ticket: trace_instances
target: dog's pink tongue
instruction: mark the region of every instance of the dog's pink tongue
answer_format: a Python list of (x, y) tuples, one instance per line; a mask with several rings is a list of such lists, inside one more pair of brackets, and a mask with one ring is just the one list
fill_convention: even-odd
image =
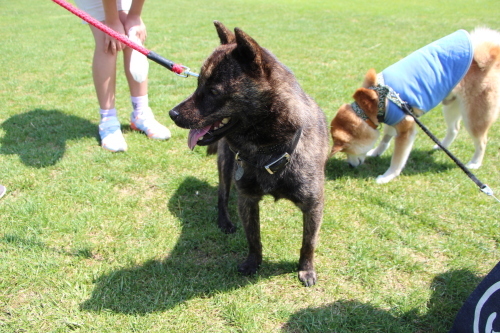
[(209, 125), (204, 128), (200, 129), (194, 129), (190, 130), (188, 137), (188, 147), (192, 150), (193, 150), (197, 143), (199, 138), (203, 136), (210, 130), (211, 126), (212, 125)]

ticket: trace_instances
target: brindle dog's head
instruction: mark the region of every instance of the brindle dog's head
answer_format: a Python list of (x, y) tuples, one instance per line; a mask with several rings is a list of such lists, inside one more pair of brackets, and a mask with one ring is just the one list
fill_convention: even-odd
[(249, 127), (258, 120), (259, 114), (268, 109), (268, 104), (272, 97), (272, 84), (266, 79), (274, 63), (277, 62), (269, 52), (259, 46), (257, 42), (240, 29), (236, 28), (234, 33), (227, 29), (221, 22), (214, 22), (221, 43), (205, 61), (201, 69), (196, 91), (185, 100), (176, 106), (168, 113), (177, 126), (190, 129), (188, 144), (191, 149), (196, 145), (209, 145), (235, 130)]

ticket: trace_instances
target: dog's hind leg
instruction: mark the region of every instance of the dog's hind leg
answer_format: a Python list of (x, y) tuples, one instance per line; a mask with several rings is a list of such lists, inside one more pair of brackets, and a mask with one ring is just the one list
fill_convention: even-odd
[(473, 155), (470, 161), (466, 164), (469, 169), (479, 169), (479, 168), (483, 162), (484, 154), (486, 151), (486, 144), (488, 141), (488, 131), (495, 120), (494, 115), (485, 113), (477, 115), (473, 115), (478, 118), (474, 122), (467, 118), (468, 122), (464, 117), (464, 123), (465, 127), (471, 136), (474, 143), (475, 150)]
[(218, 227), (226, 233), (235, 233), (236, 228), (230, 219), (228, 209), (228, 204), (234, 166), (235, 161), (234, 154), (230, 149), (224, 139), (219, 141), (217, 165), (218, 165), (219, 184), (218, 191)]
[(298, 278), (307, 287), (314, 285), (318, 279), (314, 267), (314, 253), (317, 243), (323, 216), (323, 208), (324, 204), (321, 194), (319, 199), (315, 198), (312, 204), (307, 206), (302, 204), (300, 208), (303, 212), (303, 235), (302, 246), (300, 252), (299, 267)]
[(240, 193), (238, 197), (238, 204), (239, 214), (243, 224), (249, 247), (249, 251), (247, 259), (243, 263), (238, 266), (238, 271), (245, 275), (252, 275), (256, 273), (258, 268), (262, 262), (262, 247), (260, 233), (260, 228), (259, 205), (260, 198), (244, 196)]
[[(500, 97), (498, 92), (494, 93), (491, 91), (483, 90), (474, 103), (470, 103), (462, 110), (465, 114), (463, 118), (465, 127), (473, 139), (475, 150), (474, 154), (470, 161), (466, 164), (469, 169), (477, 169), (481, 166), (485, 153), (487, 142), (487, 135), (490, 128), (497, 118), (500, 112)], [(500, 83), (500, 80), (495, 82)]]
[(482, 133), (484, 134), (480, 136), (474, 136), (473, 139), (475, 150), (473, 157), (471, 159), (466, 165), (469, 169), (477, 169), (482, 165), (482, 161), (484, 157), (485, 152), (487, 143), (487, 137), (486, 133)]
[[(455, 139), (459, 131), (460, 127), (460, 121), (462, 117), (460, 110), (460, 103), (457, 96), (452, 94), (442, 101), (442, 110), (445, 121), (447, 125), (447, 132), (445, 138), (441, 141), (441, 145), (447, 149)], [(433, 147), (435, 149), (439, 149), (438, 144)]]

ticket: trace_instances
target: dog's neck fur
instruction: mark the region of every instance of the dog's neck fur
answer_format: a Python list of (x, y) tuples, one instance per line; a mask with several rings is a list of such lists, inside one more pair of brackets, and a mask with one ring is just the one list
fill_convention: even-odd
[[(376, 85), (371, 86), (368, 88), (377, 92), (378, 98), (377, 108), (378, 110), (377, 115), (377, 119), (380, 124), (375, 124), (369, 118), (361, 107), (355, 102), (352, 103), (351, 106), (356, 115), (358, 116), (370, 125), (372, 128), (377, 129), (382, 122), (383, 124), (385, 119), (389, 101), (391, 101), (401, 109), (403, 109), (403, 105), (408, 105), (410, 110), (414, 109), (406, 102), (401, 99), (398, 93), (393, 90), (389, 85), (385, 85), (383, 74), (378, 72)], [(416, 116), (420, 116), (423, 112), (419, 109), (415, 109)]]

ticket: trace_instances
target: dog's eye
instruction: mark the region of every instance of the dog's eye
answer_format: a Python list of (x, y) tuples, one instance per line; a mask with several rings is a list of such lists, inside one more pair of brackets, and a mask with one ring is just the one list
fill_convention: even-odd
[(210, 94), (213, 96), (217, 96), (220, 95), (220, 91), (214, 88), (211, 88), (210, 90)]

